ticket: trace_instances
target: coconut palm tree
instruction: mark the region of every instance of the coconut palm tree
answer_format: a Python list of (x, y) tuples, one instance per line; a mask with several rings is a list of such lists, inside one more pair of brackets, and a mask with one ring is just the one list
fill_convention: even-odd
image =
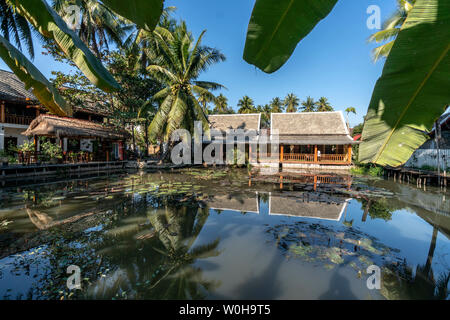
[(211, 112), (211, 110), (209, 108), (208, 104), (214, 101), (215, 100), (215, 96), (210, 93), (209, 91), (204, 91), (206, 92), (201, 92), (198, 96), (198, 101), (202, 107), (205, 114), (210, 114)]
[(271, 107), (269, 104), (268, 104), (267, 104), (263, 106), (259, 105), (256, 109), (258, 113), (261, 113), (261, 127), (264, 128), (270, 128)]
[(306, 100), (302, 102), (302, 112), (312, 112), (316, 111), (316, 103), (312, 97), (308, 96)]
[(91, 48), (97, 57), (101, 58), (103, 50), (109, 50), (110, 43), (121, 46), (127, 31), (131, 30), (132, 26), (123, 18), (115, 13), (101, 2), (97, 0), (53, 0), (53, 8), (65, 19), (70, 13), (67, 8), (74, 5), (79, 6), (81, 16), (78, 34), (82, 41)]
[(331, 105), (326, 97), (321, 97), (317, 102), (316, 104), (318, 113), (319, 112), (327, 112), (334, 111), (334, 109)]
[(381, 58), (385, 58), (388, 56), (397, 36), (409, 13), (414, 6), (416, 0), (397, 0), (397, 8), (395, 12), (383, 23), (383, 29), (371, 35), (368, 40), (370, 42), (376, 42), (378, 43), (388, 41), (388, 42), (372, 50), (372, 56), (374, 63)]
[(349, 113), (352, 113), (356, 115), (356, 109), (353, 107), (349, 107), (345, 109), (347, 121), (347, 127), (351, 127), (349, 125)]
[(168, 141), (173, 131), (182, 128), (186, 129), (192, 132), (194, 127), (194, 121), (201, 121), (206, 129), (209, 124), (206, 116), (195, 95), (206, 94), (211, 90), (223, 88), (221, 84), (197, 80), (199, 76), (212, 65), (225, 60), (225, 56), (216, 49), (200, 45), (206, 31), (202, 32), (195, 43), (191, 33), (187, 29), (184, 21), (172, 32), (162, 28), (154, 31), (157, 45), (152, 48), (156, 63), (147, 67), (147, 71), (166, 88), (154, 95), (154, 100), (159, 101), (160, 106), (149, 128), (151, 136)]
[(228, 105), (228, 100), (223, 94), (219, 94), (214, 101), (215, 107), (213, 110), (214, 113), (223, 114), (231, 113), (230, 112)]
[(247, 114), (256, 112), (253, 100), (248, 96), (247, 95), (245, 96), (239, 100), (237, 106), (238, 104), (239, 110), (238, 108), (238, 113), (243, 114)]
[[(3, 37), (7, 40), (13, 39), (18, 49), (22, 52), (22, 45), (26, 48), (28, 55), (34, 60), (34, 48), (32, 36), (34, 30), (29, 24), (27, 20), (22, 16), (16, 13), (11, 6), (7, 5), (6, 0), (0, 0), (0, 32)], [(36, 36), (39, 33), (35, 32)]]
[(282, 113), (283, 111), (284, 105), (283, 107), (283, 102), (279, 97), (274, 97), (270, 103), (271, 111), (273, 113)]
[(295, 94), (291, 93), (287, 95), (284, 101), (284, 105), (286, 108), (286, 112), (296, 112), (299, 105), (300, 100), (299, 99)]

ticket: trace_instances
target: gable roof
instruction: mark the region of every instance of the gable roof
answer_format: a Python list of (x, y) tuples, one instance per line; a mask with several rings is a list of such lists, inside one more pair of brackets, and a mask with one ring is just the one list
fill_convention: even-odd
[(360, 142), (354, 140), (349, 134), (349, 130), (345, 121), (342, 111), (335, 111), (331, 112), (312, 112), (290, 113), (271, 113), (271, 138), (274, 139), (274, 134), (278, 133), (279, 143), (302, 145), (340, 145), (357, 144)]
[[(30, 104), (40, 104), (39, 100), (35, 97), (31, 89), (27, 91), (24, 84), (14, 73), (4, 70), (0, 70), (0, 100), (3, 100), (15, 102), (20, 102)], [(90, 114), (94, 114), (103, 116), (107, 116), (111, 114), (109, 111), (105, 110), (105, 108), (102, 104), (102, 102), (96, 102), (87, 100), (83, 102), (83, 105), (72, 105), (73, 112), (82, 112)], [(36, 106), (44, 110), (48, 110), (43, 106)]]
[(347, 205), (349, 200), (336, 197), (326, 197), (326, 199), (321, 199), (321, 195), (319, 195), (312, 193), (306, 196), (303, 194), (290, 194), (270, 194), (269, 203), (269, 215), (280, 215), (296, 217), (313, 218), (318, 219), (339, 221)]
[(9, 101), (22, 102), (29, 101), (29, 103), (38, 103), (37, 99), (34, 95), (31, 90), (27, 90), (24, 84), (14, 73), (4, 70), (0, 70), (0, 99)]
[(211, 130), (213, 130), (225, 132), (229, 130), (234, 130), (241, 129), (246, 130), (259, 131), (260, 127), (260, 120), (261, 114), (235, 114), (213, 115), (209, 115), (208, 118), (210, 125)]
[(40, 136), (53, 136), (66, 137), (89, 138), (95, 138), (97, 137), (105, 139), (120, 140), (128, 137), (129, 136), (128, 132), (120, 128), (114, 126), (92, 122), (90, 121), (44, 114), (38, 117), (32, 121), (28, 129), (24, 132), (22, 134), (26, 136), (31, 136), (35, 135)]
[(271, 113), (271, 132), (278, 130), (278, 135), (349, 135), (349, 131), (345, 122), (343, 114), (341, 111), (336, 111), (332, 112), (311, 112), (289, 113)]

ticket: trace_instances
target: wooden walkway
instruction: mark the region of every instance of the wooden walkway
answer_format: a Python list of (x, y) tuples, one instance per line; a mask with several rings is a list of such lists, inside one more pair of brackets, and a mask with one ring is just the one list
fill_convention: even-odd
[(23, 165), (18, 165), (0, 166), (0, 186), (15, 184), (17, 185), (31, 181), (35, 182), (39, 180), (56, 179), (64, 179), (74, 177), (80, 177), (90, 175), (99, 175), (105, 173), (112, 173), (126, 171), (126, 165), (128, 161), (112, 161), (110, 162), (96, 162), (84, 163), (62, 164)]
[(396, 181), (403, 183), (403, 182), (410, 183), (416, 183), (417, 187), (421, 188), (423, 186), (425, 189), (428, 184), (429, 185), (446, 188), (448, 184), (449, 178), (449, 174), (445, 172), (441, 172), (440, 176), (438, 176), (437, 172), (423, 170), (410, 168), (385, 168), (385, 174), (387, 178), (392, 178)]

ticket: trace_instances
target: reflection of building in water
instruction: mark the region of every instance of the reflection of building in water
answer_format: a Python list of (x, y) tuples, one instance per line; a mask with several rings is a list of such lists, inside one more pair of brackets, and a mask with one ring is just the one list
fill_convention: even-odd
[(212, 198), (208, 202), (210, 208), (216, 210), (256, 213), (260, 214), (259, 200), (266, 194), (269, 196), (269, 215), (279, 215), (304, 218), (312, 218), (328, 220), (339, 221), (346, 210), (350, 199), (346, 199), (323, 193), (294, 192), (290, 193), (286, 192), (281, 193), (257, 193), (217, 195)]
[(348, 203), (351, 199), (343, 199), (336, 197), (332, 197), (328, 195), (324, 194), (302, 193), (301, 196), (291, 194), (287, 195), (283, 194), (271, 194), (269, 202), (269, 215), (280, 215), (296, 217), (303, 217), (339, 221), (347, 207)]
[(216, 195), (210, 200), (208, 202), (210, 208), (216, 210), (225, 210), (243, 212), (255, 213), (259, 214), (259, 207), (258, 192), (255, 193), (237, 194)]

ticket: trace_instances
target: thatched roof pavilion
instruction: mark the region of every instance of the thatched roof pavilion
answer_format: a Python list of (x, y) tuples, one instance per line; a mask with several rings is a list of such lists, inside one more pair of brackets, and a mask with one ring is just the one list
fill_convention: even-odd
[(27, 136), (46, 136), (53, 137), (82, 138), (87, 139), (100, 138), (108, 140), (123, 140), (130, 136), (128, 132), (120, 128), (105, 124), (96, 123), (90, 121), (52, 115), (41, 115), (33, 120), (28, 129), (23, 134)]

